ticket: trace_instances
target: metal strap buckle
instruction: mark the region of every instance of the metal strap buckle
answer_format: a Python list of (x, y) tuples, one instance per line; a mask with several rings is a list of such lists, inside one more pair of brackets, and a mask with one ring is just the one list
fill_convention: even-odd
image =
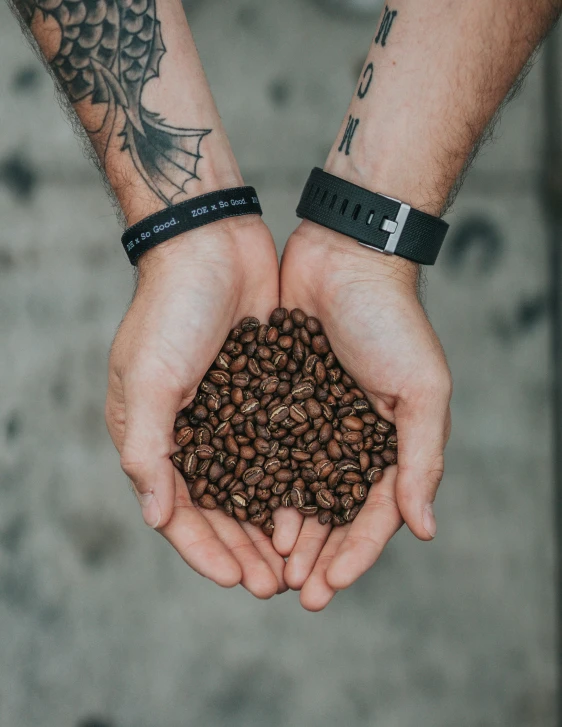
[(401, 205), (395, 220), (384, 218), (380, 227), (381, 230), (390, 234), (383, 252), (388, 255), (394, 255), (410, 213), (411, 206), (386, 195), (380, 195)]

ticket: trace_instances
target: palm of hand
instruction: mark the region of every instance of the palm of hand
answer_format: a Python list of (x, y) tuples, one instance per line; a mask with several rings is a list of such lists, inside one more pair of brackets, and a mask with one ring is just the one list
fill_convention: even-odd
[(261, 222), (240, 226), (234, 234), (226, 227), (202, 228), (198, 233), (165, 248), (155, 249), (153, 259), (143, 261), (136, 295), (115, 339), (110, 360), (109, 385), (106, 411), (109, 431), (121, 456), (122, 467), (132, 480), (147, 522), (157, 527), (184, 559), (198, 572), (227, 587), (241, 583), (257, 597), (269, 597), (286, 588), (283, 579), (284, 562), (260, 530), (227, 517), (223, 511), (207, 511), (194, 507), (182, 477), (173, 467), (169, 456), (177, 449), (172, 435), (175, 416), (195, 395), (198, 384), (216, 356), (230, 329), (247, 315), (267, 316), (278, 304), (278, 265), (274, 246), (266, 227)]
[(302, 522), (302, 517), (292, 511), (277, 511), (274, 544), (282, 555), (290, 555), (286, 570), (286, 581), (292, 588), (302, 588), (301, 600), (308, 609), (322, 609), (338, 589), (346, 587), (373, 564), (386, 544), (405, 519), (415, 534), (424, 539), (430, 539), (424, 520), (425, 506), (433, 501), (443, 468), (443, 450), (448, 433), (448, 406), (450, 395), (450, 378), (441, 346), (416, 297), (415, 279), (382, 267), (377, 253), (360, 249), (359, 254), (331, 250), (303, 233), (304, 224), (288, 242), (282, 263), (281, 278), (282, 304), (288, 308), (299, 307), (322, 320), (327, 335), (342, 365), (365, 392), (378, 412), (397, 425), (400, 448), (400, 473), (394, 467), (387, 469), (381, 483), (371, 489), (367, 504), (354, 523), (330, 532), (315, 521)]

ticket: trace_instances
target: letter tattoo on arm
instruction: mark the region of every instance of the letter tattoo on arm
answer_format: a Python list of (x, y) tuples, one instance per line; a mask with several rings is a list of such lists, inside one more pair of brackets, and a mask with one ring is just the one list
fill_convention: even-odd
[(395, 19), (398, 14), (398, 11), (391, 11), (388, 6), (385, 6), (383, 18), (376, 37), (375, 38), (375, 44), (380, 44), (383, 48), (385, 45)]
[(358, 98), (361, 99), (365, 98), (370, 88), (373, 78), (374, 71), (374, 67), (371, 61), (366, 67), (363, 74), (357, 93)]
[(341, 152), (345, 149), (345, 154), (347, 157), (350, 153), (350, 149), (352, 140), (360, 120), (353, 118), (350, 114), (348, 121), (341, 143), (339, 147), (338, 151)]
[(102, 104), (106, 107), (101, 125), (95, 130), (87, 129), (92, 139), (102, 140), (102, 164), (110, 144), (117, 137), (121, 139), (120, 151), (128, 154), (148, 187), (168, 206), (189, 198), (185, 188), (191, 180), (198, 179), (197, 170), (202, 139), (213, 130), (171, 127), (158, 114), (146, 109), (142, 102), (143, 89), (148, 81), (159, 76), (159, 65), (166, 51), (156, 10), (156, 0), (11, 0), (23, 21), (30, 27), (35, 13), (42, 13), (43, 20), (54, 19), (60, 27), (60, 45), (49, 63), (72, 104), (89, 98), (93, 105)]

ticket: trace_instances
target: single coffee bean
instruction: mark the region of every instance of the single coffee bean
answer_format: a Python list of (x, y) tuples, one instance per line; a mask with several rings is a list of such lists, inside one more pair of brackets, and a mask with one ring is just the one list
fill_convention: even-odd
[(291, 311), (291, 318), (295, 326), (300, 328), (306, 324), (307, 318), (306, 314), (300, 309), (296, 308)]
[(176, 444), (182, 447), (187, 445), (192, 440), (194, 435), (194, 429), (190, 426), (183, 426), (177, 433), (175, 438)]
[(314, 505), (305, 505), (302, 507), (298, 508), (298, 510), (302, 515), (307, 516), (311, 516), (317, 514), (318, 511), (318, 507)]
[(262, 527), (262, 530), (266, 536), (271, 537), (272, 537), (274, 530), (275, 526), (272, 519), (270, 517), (264, 524)]
[(362, 502), (366, 499), (368, 492), (366, 485), (362, 483), (357, 483), (353, 485), (351, 493), (353, 497), (356, 502)]
[(173, 454), (171, 458), (173, 463), (175, 467), (181, 471), (182, 469), (183, 461), (185, 456), (183, 452), (177, 452)]
[(244, 370), (247, 364), (248, 360), (248, 355), (242, 354), (229, 364), (229, 369), (230, 373), (238, 373)]
[(241, 491), (231, 494), (231, 499), (233, 503), (236, 507), (247, 507), (249, 503), (250, 499), (246, 492)]
[(265, 476), (264, 470), (260, 467), (251, 467), (243, 472), (242, 478), (245, 484), (250, 485), (258, 485), (262, 481)]
[(367, 471), (365, 477), (366, 481), (370, 484), (375, 484), (381, 481), (383, 476), (383, 470), (379, 467), (373, 467)]
[(342, 419), (341, 424), (348, 429), (354, 431), (361, 431), (365, 428), (365, 423), (358, 416), (346, 416)]
[(271, 410), (269, 415), (270, 421), (274, 423), (278, 423), (284, 420), (289, 414), (289, 408), (285, 405), (281, 405), (275, 407)]
[(318, 512), (318, 520), (321, 525), (327, 525), (331, 524), (332, 520), (332, 513), (328, 510), (323, 509)]
[(297, 400), (303, 400), (308, 399), (314, 395), (314, 385), (309, 381), (303, 381), (295, 386), (291, 391), (293, 397)]
[(205, 494), (197, 500), (199, 506), (205, 509), (212, 510), (217, 509), (217, 503), (216, 498), (209, 494)]
[(203, 496), (207, 489), (208, 481), (206, 478), (200, 477), (195, 480), (191, 488), (190, 493), (192, 500), (199, 500)]
[(294, 507), (298, 509), (305, 506), (305, 497), (303, 491), (299, 489), (293, 488), (291, 491), (291, 501)]
[(321, 508), (330, 509), (334, 506), (335, 500), (333, 494), (327, 489), (320, 489), (316, 494), (316, 502)]
[(381, 456), (386, 463), (386, 464), (391, 465), (396, 464), (397, 460), (397, 455), (396, 450), (386, 449), (382, 451)]
[(233, 504), (233, 512), (235, 517), (240, 521), (244, 522), (248, 520), (248, 514), (247, 509), (243, 507), (239, 507)]

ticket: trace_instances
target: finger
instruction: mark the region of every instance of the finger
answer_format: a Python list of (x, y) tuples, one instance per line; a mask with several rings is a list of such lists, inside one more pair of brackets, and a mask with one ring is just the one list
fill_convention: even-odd
[(346, 589), (377, 561), (386, 545), (400, 528), (403, 522), (396, 500), (395, 490), (396, 486), (397, 468), (393, 466), (387, 469), (381, 482), (371, 488), (364, 506), (352, 524), (327, 570), (326, 579), (329, 586), (336, 590)]
[(174, 446), (172, 436), (175, 417), (181, 400), (181, 396), (160, 386), (153, 381), (137, 381), (125, 388), (125, 435), (121, 453), (121, 466), (132, 481), (146, 524), (154, 528), (161, 527), (168, 523), (172, 515), (175, 493), (175, 470), (170, 459)]
[(271, 538), (264, 535), (260, 528), (248, 523), (241, 523), (242, 528), (252, 542), (254, 546), (261, 556), (266, 562), (276, 577), (278, 585), (277, 594), (283, 593), (287, 591), (288, 587), (285, 581), (284, 574), (286, 565), (284, 560), (277, 552), (273, 546)]
[(324, 609), (336, 594), (336, 590), (330, 586), (326, 579), (326, 572), (335, 554), (339, 548), (341, 543), (344, 539), (349, 528), (349, 525), (334, 528), (331, 532), (325, 545), (318, 558), (311, 574), (303, 586), (300, 595), (300, 603), (307, 610), (316, 612)]
[(238, 562), (221, 541), (211, 526), (192, 503), (184, 481), (179, 473), (175, 473), (175, 502), (172, 516), (168, 523), (160, 531), (188, 565), (200, 574), (208, 578), (221, 586), (230, 588), (239, 584), (242, 578), (242, 570)]
[(399, 401), (396, 408), (396, 425), (399, 444), (397, 494), (398, 507), (406, 523), (414, 535), (423, 540), (430, 540), (435, 537), (437, 529), (433, 508), (433, 503), (444, 472), (444, 452), (447, 436), (450, 395), (441, 391), (426, 391), (423, 396)]
[(237, 561), (241, 569), (242, 577), (240, 582), (242, 586), (259, 599), (268, 599), (277, 593), (279, 585), (276, 576), (266, 561), (257, 550), (249, 536), (235, 519), (228, 516), (221, 509), (211, 511), (207, 510), (201, 510), (203, 516), (212, 526), (219, 539)]
[(290, 508), (280, 507), (273, 513), (274, 529), (272, 541), (275, 549), (280, 556), (285, 557), (290, 555), (297, 540), (304, 518), (295, 508), (291, 507)]
[(294, 547), (289, 557), (285, 571), (285, 579), (289, 587), (294, 590), (300, 590), (311, 573), (318, 558), (331, 532), (331, 527), (327, 525), (321, 525), (316, 518), (306, 518)]

